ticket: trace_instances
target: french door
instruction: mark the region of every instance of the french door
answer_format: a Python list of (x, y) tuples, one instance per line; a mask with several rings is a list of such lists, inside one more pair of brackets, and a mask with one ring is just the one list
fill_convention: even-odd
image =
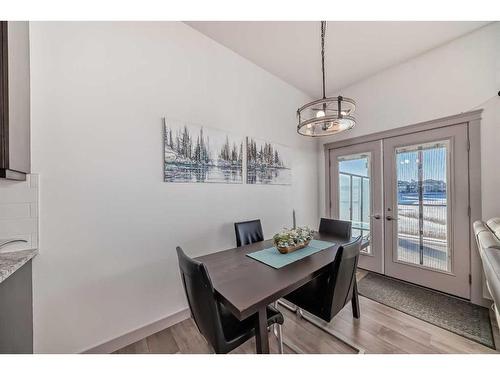
[(352, 237), (362, 236), (365, 241), (369, 241), (369, 246), (362, 250), (358, 265), (362, 268), (381, 273), (383, 272), (383, 237), (382, 176), (380, 172), (382, 168), (382, 158), (381, 149), (382, 141), (375, 141), (337, 149), (330, 150), (330, 165), (332, 169), (330, 186), (335, 199), (331, 199), (330, 216), (352, 222)]
[(384, 162), (385, 239), (385, 273), (390, 276), (466, 298), (470, 298), (469, 274), (470, 270), (469, 227), (469, 219), (467, 129), (467, 125), (457, 125), (383, 140)]
[(469, 274), (470, 270), (469, 227), (469, 194), (467, 136), (467, 124), (462, 124), (393, 137), (377, 141), (330, 150), (331, 216), (353, 222), (353, 236), (361, 234), (370, 241), (370, 247), (360, 256), (359, 267), (465, 298), (470, 298)]

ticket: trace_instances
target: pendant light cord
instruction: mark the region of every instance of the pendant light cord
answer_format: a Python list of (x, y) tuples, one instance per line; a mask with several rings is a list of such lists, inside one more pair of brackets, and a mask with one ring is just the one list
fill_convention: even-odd
[(322, 79), (323, 95), (323, 99), (327, 98), (326, 97), (325, 78), (325, 50), (324, 46), (325, 42), (326, 24), (326, 21), (321, 21), (321, 51), (322, 71)]
[(314, 100), (297, 109), (297, 115), (298, 121), (297, 132), (301, 135), (315, 137), (340, 133), (345, 130), (351, 129), (356, 123), (355, 118), (351, 115), (354, 113), (356, 104), (353, 99), (340, 96), (326, 97), (326, 77), (325, 54), (325, 49), (327, 21), (320, 21), (321, 52), (322, 94), (322, 99)]

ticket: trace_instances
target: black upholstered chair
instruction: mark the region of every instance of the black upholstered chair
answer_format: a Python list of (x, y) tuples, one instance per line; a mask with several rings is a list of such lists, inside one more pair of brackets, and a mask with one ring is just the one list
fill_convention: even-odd
[(364, 350), (359, 348), (346, 339), (333, 332), (327, 325), (344, 307), (348, 303), (352, 303), (352, 309), (353, 317), (359, 319), (360, 317), (360, 312), (356, 278), (356, 273), (362, 238), (358, 237), (355, 241), (346, 244), (338, 248), (334, 261), (325, 268), (324, 272), (306, 284), (287, 295), (283, 298), (295, 305), (295, 309), (299, 317), (303, 318), (335, 337), (361, 352)]
[(261, 222), (259, 219), (249, 221), (234, 223), (236, 238), (236, 243), (238, 247), (250, 244), (257, 242), (263, 241), (264, 239)]
[(346, 221), (333, 219), (321, 218), (320, 221), (319, 232), (322, 233), (328, 234), (333, 236), (350, 240), (352, 235), (352, 225), (350, 221)]
[[(218, 302), (215, 296), (214, 289), (207, 270), (204, 264), (188, 257), (180, 247), (176, 247), (182, 280), (192, 316), (199, 330), (217, 354), (227, 353), (239, 346), (255, 335), (255, 330), (258, 323), (257, 315), (254, 315), (240, 322), (223, 304)], [(270, 327), (274, 324), (282, 325), (284, 320), (283, 316), (279, 311), (268, 305), (267, 312), (268, 319), (267, 323)], [(280, 349), (282, 345), (280, 341)]]

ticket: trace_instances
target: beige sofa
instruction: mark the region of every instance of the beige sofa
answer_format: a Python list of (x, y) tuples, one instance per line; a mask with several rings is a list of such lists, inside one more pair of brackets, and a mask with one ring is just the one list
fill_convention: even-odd
[(497, 321), (500, 325), (499, 307), (500, 309), (500, 218), (496, 217), (489, 220), (485, 223), (481, 221), (476, 221), (473, 225), (476, 239), (482, 262), (488, 289), (494, 301), (494, 307), (496, 314)]

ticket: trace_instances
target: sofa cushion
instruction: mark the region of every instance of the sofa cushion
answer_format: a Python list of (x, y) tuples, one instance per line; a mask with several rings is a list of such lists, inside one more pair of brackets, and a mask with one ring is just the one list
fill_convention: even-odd
[(496, 236), (496, 237), (500, 239), (500, 218), (496, 217), (497, 218), (492, 218), (487, 221), (487, 225), (490, 229)]
[(485, 276), (487, 280), (488, 287), (496, 305), (496, 306), (500, 306), (500, 250), (495, 248), (487, 248), (483, 249), (483, 253), (482, 260)]
[(495, 249), (500, 250), (500, 241), (492, 232), (488, 231), (484, 231), (477, 234), (477, 240), (479, 245), (483, 251), (486, 249), (490, 248), (494, 248)]
[(473, 226), (474, 232), (476, 236), (481, 232), (485, 231), (489, 231), (488, 227), (486, 225), (483, 221), (479, 220), (473, 223)]

